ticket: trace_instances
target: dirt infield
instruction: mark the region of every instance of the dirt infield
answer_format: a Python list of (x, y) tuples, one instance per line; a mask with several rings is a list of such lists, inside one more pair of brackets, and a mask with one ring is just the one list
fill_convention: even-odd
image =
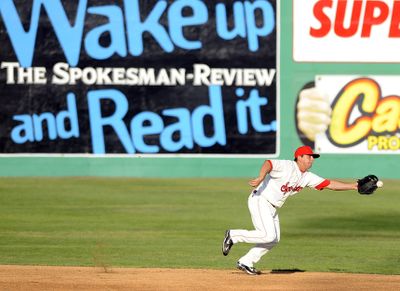
[(323, 273), (281, 271), (266, 272), (259, 276), (250, 276), (236, 270), (209, 270), (187, 269), (151, 269), (117, 268), (108, 269), (91, 267), (54, 267), (32, 266), (0, 266), (0, 290), (127, 290), (172, 290), (176, 291), (183, 290), (336, 290), (400, 290), (400, 275), (393, 276), (361, 274)]

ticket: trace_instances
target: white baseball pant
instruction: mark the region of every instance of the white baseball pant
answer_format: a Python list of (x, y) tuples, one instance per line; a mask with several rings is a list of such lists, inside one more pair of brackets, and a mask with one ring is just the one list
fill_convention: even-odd
[(254, 191), (248, 198), (248, 206), (253, 224), (255, 229), (250, 231), (237, 229), (235, 230), (230, 230), (230, 235), (234, 244), (241, 242), (256, 244), (248, 253), (239, 259), (239, 262), (248, 266), (251, 267), (260, 260), (262, 256), (272, 249), (280, 240), (280, 230), (279, 217), (276, 208), (269, 203), (260, 193)]

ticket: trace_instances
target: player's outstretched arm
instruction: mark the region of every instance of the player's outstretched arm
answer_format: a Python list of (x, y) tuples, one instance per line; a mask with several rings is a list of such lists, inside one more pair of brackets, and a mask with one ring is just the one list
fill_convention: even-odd
[(326, 187), (327, 189), (339, 191), (342, 190), (357, 190), (357, 182), (347, 183), (342, 182), (334, 180), (330, 180), (330, 184)]
[(249, 181), (249, 185), (253, 187), (257, 187), (265, 178), (267, 174), (271, 171), (271, 163), (269, 160), (265, 160), (260, 170), (259, 176), (256, 178)]

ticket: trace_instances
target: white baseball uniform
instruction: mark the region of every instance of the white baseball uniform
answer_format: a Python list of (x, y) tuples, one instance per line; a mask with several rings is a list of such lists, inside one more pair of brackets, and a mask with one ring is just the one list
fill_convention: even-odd
[(239, 262), (250, 267), (255, 263), (278, 243), (280, 239), (280, 231), (279, 218), (277, 210), (283, 205), (288, 197), (296, 194), (305, 187), (321, 190), (329, 185), (330, 181), (320, 177), (308, 171), (302, 172), (295, 161), (285, 160), (268, 160), (271, 166), (271, 170), (262, 183), (257, 188), (253, 190), (248, 199), (248, 205), (255, 230), (230, 230), (230, 235), (233, 243), (243, 242), (256, 244), (246, 255), (239, 259)]

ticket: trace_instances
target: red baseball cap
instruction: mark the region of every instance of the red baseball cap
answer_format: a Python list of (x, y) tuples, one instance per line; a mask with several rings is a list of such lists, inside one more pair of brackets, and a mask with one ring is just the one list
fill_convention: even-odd
[(321, 156), (318, 154), (314, 153), (311, 147), (307, 146), (302, 146), (298, 148), (297, 148), (294, 154), (294, 157), (297, 158), (299, 156), (306, 155), (310, 155), (314, 157), (314, 158), (318, 158)]

